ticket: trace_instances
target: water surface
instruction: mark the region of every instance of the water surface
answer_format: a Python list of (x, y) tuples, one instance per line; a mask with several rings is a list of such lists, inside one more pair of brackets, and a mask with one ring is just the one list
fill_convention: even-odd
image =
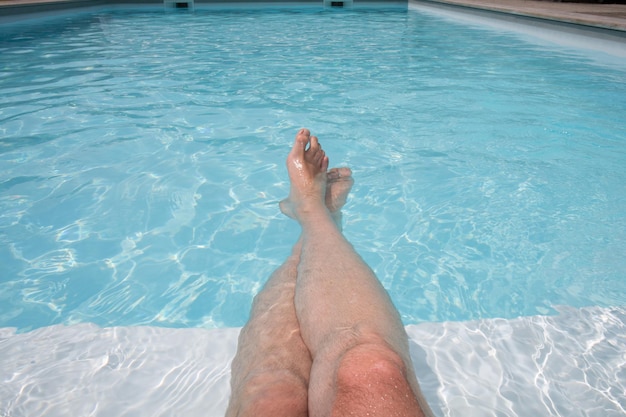
[(427, 321), (456, 321), (552, 314), (556, 305), (615, 307), (625, 303), (626, 191), (626, 67), (595, 53), (532, 40), (524, 35), (457, 23), (417, 11), (327, 12), (292, 10), (279, 12), (199, 10), (195, 13), (105, 11), (4, 26), (0, 30), (0, 251), (0, 326), (27, 330), (59, 323), (94, 323), (101, 326), (152, 325), (174, 327), (226, 327), (244, 324), (253, 295), (288, 253), (299, 232), (296, 224), (280, 215), (277, 204), (289, 191), (283, 162), (295, 132), (304, 125), (319, 136), (334, 165), (352, 166), (356, 183), (345, 211), (345, 233), (389, 290), (407, 325)]

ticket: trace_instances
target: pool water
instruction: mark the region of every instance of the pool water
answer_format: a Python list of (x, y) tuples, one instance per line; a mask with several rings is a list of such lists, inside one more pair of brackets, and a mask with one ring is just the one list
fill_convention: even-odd
[(228, 399), (229, 362), (234, 354), (238, 329), (246, 321), (251, 301), (272, 271), (285, 259), (298, 235), (298, 227), (278, 211), (278, 202), (289, 192), (284, 160), (297, 129), (306, 125), (319, 137), (333, 164), (352, 167), (356, 183), (344, 213), (344, 232), (388, 289), (407, 326), (418, 379), (436, 416), (624, 416), (624, 376), (626, 272), (626, 54), (621, 43), (608, 51), (604, 40), (589, 41), (599, 48), (578, 48), (525, 31), (467, 22), (420, 6), (408, 10), (346, 11), (287, 8), (283, 10), (199, 10), (194, 13), (164, 13), (162, 9), (99, 10), (0, 26), (0, 405), (0, 415), (222, 416)]
[(173, 327), (239, 327), (245, 322), (253, 296), (288, 253), (299, 232), (297, 226), (279, 213), (277, 202), (287, 195), (288, 184), (283, 162), (297, 128), (307, 126), (320, 138), (333, 164), (353, 167), (356, 184), (345, 211), (345, 233), (391, 293), (406, 324), (552, 314), (554, 306), (618, 306), (626, 301), (626, 215), (626, 67), (584, 51), (531, 42), (519, 35), (453, 23), (417, 11), (343, 12), (329, 13), (307, 10), (267, 11), (198, 11), (193, 14), (143, 11), (103, 11), (3, 27), (0, 54), (0, 276), (1, 326), (28, 330), (53, 324), (154, 325)]

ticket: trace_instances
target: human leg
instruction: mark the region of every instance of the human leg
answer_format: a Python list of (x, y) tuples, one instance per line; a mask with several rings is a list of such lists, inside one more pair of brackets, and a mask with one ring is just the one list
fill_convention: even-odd
[[(294, 304), (294, 290), (302, 242), (298, 242), (286, 262), (274, 272), (262, 290), (255, 298), (249, 320), (242, 330), (240, 335), (237, 353), (233, 361), (231, 382), (232, 393), (226, 417), (243, 416), (306, 416), (308, 403), (308, 383), (311, 364), (310, 355), (300, 335)], [(351, 172), (346, 168), (336, 168), (329, 171), (325, 194), (325, 202), (333, 220), (340, 228), (341, 216), (340, 208), (344, 205), (352, 183)]]
[(295, 312), (294, 302), (295, 276), (300, 254), (300, 243), (297, 243), (289, 258), (272, 275), (254, 300), (249, 320), (240, 333), (237, 352), (232, 364), (231, 373), (231, 397), (226, 417), (292, 417), (308, 415), (308, 386), (311, 363), (310, 354), (300, 335), (299, 326)]
[(312, 356), (313, 361), (309, 385), (309, 412), (313, 417), (324, 416), (362, 415), (379, 416), (422, 416), (431, 413), (421, 395), (413, 370), (408, 347), (408, 339), (398, 313), (386, 292), (374, 274), (344, 237), (324, 203), (328, 161), (316, 138), (305, 129), (298, 133), (287, 162), (291, 185), (290, 197), (282, 207), (298, 220), (302, 228), (302, 246), (295, 293), (295, 305), (302, 336)]

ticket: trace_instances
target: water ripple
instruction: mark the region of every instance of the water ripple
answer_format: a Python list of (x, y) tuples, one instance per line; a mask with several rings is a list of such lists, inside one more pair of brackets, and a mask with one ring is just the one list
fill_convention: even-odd
[(552, 306), (624, 305), (626, 290), (624, 279), (626, 153), (624, 149), (625, 66), (605, 65), (587, 52), (536, 43), (514, 34), (451, 23), (417, 12), (343, 13), (270, 13), (199, 11), (193, 14), (101, 11), (32, 24), (3, 25), (0, 51), (0, 299), (6, 307), (2, 323), (25, 330), (56, 323), (94, 320), (98, 325), (237, 326), (244, 324), (253, 295), (290, 250), (299, 228), (280, 215), (277, 203), (289, 192), (283, 159), (295, 131), (304, 124), (318, 133), (334, 164), (353, 166), (356, 183), (344, 214), (346, 233), (392, 294), (405, 322), (458, 320), (556, 313)]

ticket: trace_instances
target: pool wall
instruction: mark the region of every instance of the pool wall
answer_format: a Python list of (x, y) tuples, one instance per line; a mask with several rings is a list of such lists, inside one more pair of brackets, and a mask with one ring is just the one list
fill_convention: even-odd
[(287, 0), (145, 0), (134, 0), (130, 2), (122, 0), (63, 0), (61, 1), (44, 1), (28, 3), (20, 3), (16, 2), (0, 3), (0, 24), (44, 16), (72, 10), (81, 11), (88, 11), (95, 8), (138, 7), (162, 7), (168, 9), (177, 4), (192, 4), (194, 9), (213, 8), (227, 8), (294, 7), (329, 8), (335, 7), (358, 8), (397, 8), (406, 9), (408, 5), (408, 0)]

